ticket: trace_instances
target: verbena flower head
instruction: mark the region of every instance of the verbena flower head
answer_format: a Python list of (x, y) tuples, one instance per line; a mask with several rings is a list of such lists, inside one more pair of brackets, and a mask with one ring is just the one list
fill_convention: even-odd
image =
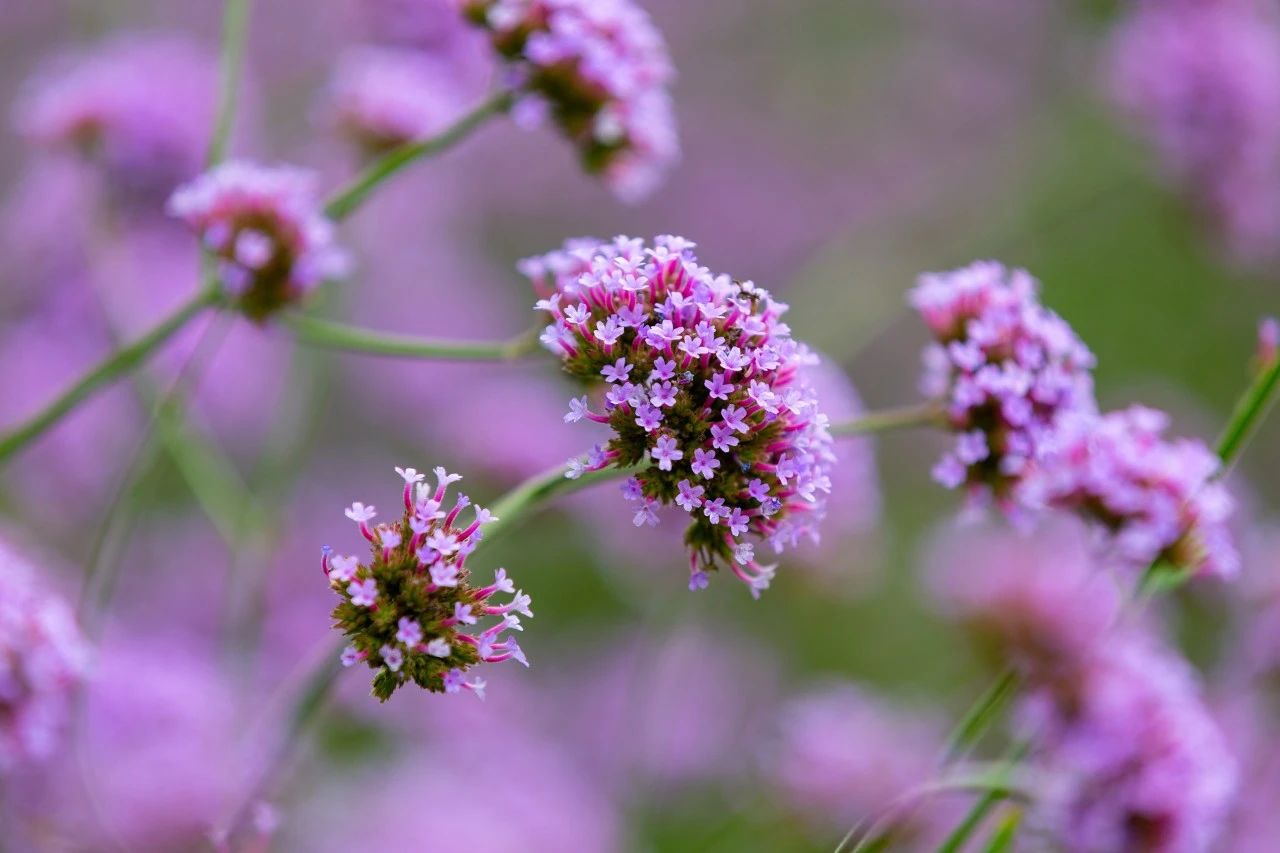
[[(485, 508), (471, 506), (465, 494), (446, 505), (448, 487), (462, 478), (436, 467), (434, 485), (423, 474), (411, 469), (396, 469), (404, 479), (403, 512), (394, 523), (372, 525), (376, 510), (357, 501), (346, 510), (347, 517), (357, 523), (370, 548), (369, 557), (337, 556), (326, 546), (322, 551), (322, 565), (329, 582), (342, 599), (332, 612), (335, 623), (352, 641), (341, 657), (347, 667), (363, 661), (374, 671), (373, 694), (384, 701), (399, 687), (411, 681), (432, 692), (457, 693), (465, 687), (483, 698), (484, 680), (466, 680), (465, 673), (475, 665), (514, 659), (528, 667), (528, 662), (517, 641), (506, 632), (523, 630), (520, 617), (532, 618), (531, 597), (515, 589), (504, 568), (497, 571), (492, 584), (477, 586), (464, 562), (482, 538), (482, 525), (495, 520)], [(498, 605), (493, 598), (498, 593), (512, 593), (510, 601)]]
[(1215, 478), (1221, 462), (1201, 441), (1191, 439), (1165, 440), (1168, 415), (1145, 407), (1137, 406), (1100, 416), (1086, 415), (1070, 419), (1057, 434), (1057, 445), (1023, 487), (1022, 498), (1030, 504), (1073, 510), (1102, 527), (1110, 536), (1119, 557), (1141, 568), (1157, 559), (1188, 572), (1231, 577), (1239, 568), (1239, 559), (1228, 525), (1234, 502), (1224, 485)]
[(1097, 851), (1198, 851), (1212, 849), (1234, 799), (1237, 769), (1222, 733), (1202, 699), (1196, 679), (1187, 664), (1143, 634), (1113, 634), (1091, 662), (1087, 678), (1067, 694), (1047, 689), (1030, 692), (1020, 707), (1020, 721), (1040, 751), (1038, 757), (1050, 780), (1044, 808), (1055, 837), (1062, 839), (1065, 849)]
[(88, 651), (69, 606), (41, 585), (35, 571), (16, 550), (0, 540), (0, 772), (24, 763), (48, 757), (55, 749), (71, 714), (72, 694), (86, 674)]
[(647, 248), (642, 240), (620, 237), (606, 243), (588, 239), (572, 241), (561, 250), (523, 261), (520, 267), (544, 298), (536, 306), (553, 320), (542, 335), (544, 345), (562, 358), (566, 372), (596, 388), (600, 398), (594, 403), (587, 395), (571, 401), (566, 421), (589, 420), (608, 424), (614, 437), (583, 460), (571, 460), (569, 476), (609, 466), (649, 465), (623, 485), (624, 497), (634, 505), (636, 526), (657, 523), (654, 507), (675, 503), (692, 518), (684, 538), (690, 550), (691, 588), (705, 587), (708, 571), (727, 566), (757, 594), (768, 586), (774, 569), (759, 562), (754, 539), (767, 541), (778, 554), (813, 532), (824, 511), (833, 442), (811, 387), (797, 375), (797, 367), (814, 359), (780, 319), (787, 307), (750, 282), (737, 282), (699, 266), (689, 240), (661, 235)]
[(339, 60), (330, 86), (329, 109), (337, 126), (371, 153), (379, 153), (409, 141), (425, 138), (439, 132), (459, 113), (460, 103), (448, 83), (448, 76), (425, 54), (416, 50), (375, 47), (361, 47), (344, 53)]
[(187, 223), (199, 236), (205, 247), (218, 257), (221, 284), (246, 315), (260, 321), (282, 307), (301, 298), (325, 279), (339, 277), (346, 271), (347, 255), (334, 245), (333, 224), (319, 210), (314, 176), (309, 172), (289, 167), (267, 167), (247, 162), (226, 162), (176, 190), (169, 201), (169, 212)]
[(932, 595), (948, 615), (962, 623), (1000, 662), (1011, 662), (1028, 681), (1072, 679), (1118, 620), (1121, 609), (1120, 589), (1097, 561), (1083, 523), (1064, 516), (1046, 520), (1033, 530), (964, 525), (946, 530), (932, 542), (928, 557)]
[(1138, 3), (1113, 34), (1111, 72), (1113, 95), (1157, 152), (1165, 173), (1198, 207), (1228, 246), (1245, 257), (1273, 253), (1280, 227), (1280, 33), (1274, 5), (1253, 0), (1168, 0)]
[(949, 488), (965, 487), (990, 494), (1001, 503), (1008, 502), (1013, 488), (1031, 469), (1066, 414), (1095, 411), (1091, 373), (1095, 359), (1066, 322), (1038, 302), (1038, 284), (1025, 270), (1008, 270), (997, 262), (979, 262), (950, 272), (923, 275), (909, 297), (936, 341), (926, 349), (922, 391), (943, 401), (950, 426), (958, 435), (955, 445), (934, 468), (934, 478)]
[[(789, 808), (827, 835), (843, 832), (856, 824), (887, 818), (895, 812), (892, 808), (938, 776), (945, 721), (898, 706), (853, 684), (835, 684), (798, 696), (783, 706), (779, 715), (778, 737), (763, 761), (766, 776)], [(893, 849), (926, 849), (932, 847), (925, 838), (955, 822), (944, 820), (955, 808), (935, 797), (922, 808), (902, 808), (887, 830)]]
[(143, 197), (150, 204), (199, 171), (213, 122), (217, 85), (215, 57), (180, 37), (146, 36), (112, 40), (85, 54), (61, 59), (33, 78), (14, 112), (19, 132), (38, 144), (70, 148), (101, 166), (111, 188), (128, 197)]
[(512, 67), (520, 97), (513, 111), (517, 121), (528, 126), (551, 121), (577, 146), (587, 172), (601, 174), (612, 190), (624, 200), (636, 200), (650, 193), (680, 154), (671, 101), (667, 89), (675, 74), (663, 38), (646, 13), (631, 0), (453, 0), (467, 18), (490, 33), (494, 48)]

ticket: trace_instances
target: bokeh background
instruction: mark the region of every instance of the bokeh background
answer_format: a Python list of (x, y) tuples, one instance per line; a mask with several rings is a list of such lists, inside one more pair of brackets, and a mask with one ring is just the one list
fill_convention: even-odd
[[(994, 671), (930, 602), (927, 567), (964, 554), (940, 537), (960, 507), (928, 474), (946, 438), (916, 432), (847, 445), (823, 544), (786, 563), (760, 602), (729, 581), (687, 593), (676, 521), (638, 533), (613, 485), (559, 502), (483, 557), (484, 566), (505, 565), (534, 599), (535, 619), (522, 639), (533, 668), (491, 667), (489, 701), (401, 693), (383, 707), (367, 696), (367, 673), (348, 670), (298, 749), (260, 786), (261, 768), (276, 764), (277, 726), (318, 655), (328, 654), (331, 597), (318, 568), (319, 545), (355, 546), (344, 506), (396, 500), (392, 465), (449, 466), (478, 503), (590, 446), (594, 438), (560, 418), (570, 393), (550, 360), (465, 367), (298, 350), (281, 329), (215, 322), (184, 336), (142, 375), (95, 398), (0, 474), (0, 512), (7, 535), (40, 555), (67, 597), (82, 602), (98, 663), (63, 754), (3, 779), (3, 849), (206, 849), (217, 828), (252, 826), (250, 842), (287, 850), (829, 850), (849, 826), (883, 802), (887, 778), (912, 779)], [(1177, 433), (1212, 439), (1248, 378), (1259, 316), (1280, 310), (1275, 267), (1242, 265), (1216, 245), (1108, 96), (1106, 47), (1120, 8), (1108, 2), (643, 0), (673, 52), (683, 160), (648, 202), (625, 207), (581, 171), (559, 138), (496, 121), (458, 149), (414, 168), (341, 229), (357, 260), (351, 282), (322, 295), (325, 311), (378, 329), (460, 337), (502, 339), (533, 324), (532, 298), (513, 263), (579, 235), (679, 233), (697, 242), (701, 263), (768, 287), (791, 304), (795, 334), (830, 356), (828, 409), (838, 413), (914, 402), (923, 332), (903, 300), (916, 275), (990, 257), (1032, 270), (1045, 298), (1096, 352), (1102, 407), (1142, 401), (1171, 411)], [(194, 291), (197, 271), (194, 241), (162, 213), (164, 192), (117, 186), (73, 154), (23, 138), (14, 118), (0, 133), (0, 424), (16, 423), (108, 351), (113, 339), (138, 333)], [(371, 25), (368, 4), (351, 0), (276, 0), (255, 4), (234, 155), (308, 165), (336, 187), (360, 162), (325, 109), (336, 60), (353, 46), (408, 37)], [(141, 40), (172, 39), (173, 75), (150, 81), (160, 121), (186, 122), (197, 145), (205, 139), (215, 92), (220, 3), (0, 1), (0, 103), (14, 116), (37, 76), (72, 51), (133, 50)], [(1214, 685), (1225, 683), (1244, 600), (1280, 569), (1271, 524), (1280, 495), (1280, 431), (1272, 423), (1257, 437), (1235, 479), (1248, 583), (1195, 585), (1162, 605), (1159, 616)], [(178, 463), (163, 450), (138, 454), (149, 399), (189, 362), (199, 366)], [(464, 105), (485, 79), (464, 69), (451, 81)], [(226, 489), (248, 488), (255, 498), (228, 515)], [(929, 807), (939, 821), (954, 817), (963, 799)], [(442, 24), (421, 38), (448, 39)]]

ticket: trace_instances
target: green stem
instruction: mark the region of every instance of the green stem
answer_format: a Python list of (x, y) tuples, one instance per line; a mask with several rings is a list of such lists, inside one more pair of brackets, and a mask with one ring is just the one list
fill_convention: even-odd
[(537, 336), (527, 333), (506, 341), (492, 342), (458, 341), (427, 338), (368, 330), (304, 314), (290, 314), (283, 317), (283, 323), (293, 332), (300, 343), (313, 346), (375, 355), (461, 361), (510, 361), (536, 350)]
[(950, 762), (962, 756), (978, 739), (990, 724), (1013, 697), (1018, 689), (1018, 675), (1013, 669), (1006, 669), (969, 709), (949, 735), (944, 756), (944, 762)]
[(215, 166), (224, 158), (235, 115), (237, 98), (241, 82), (249, 13), (249, 0), (226, 0), (224, 8), (221, 55), (220, 60), (219, 97), (214, 129), (207, 156), (207, 167)]
[(1280, 358), (1276, 358), (1259, 372), (1254, 381), (1237, 402), (1232, 415), (1217, 445), (1217, 453), (1221, 460), (1222, 473), (1228, 471), (1246, 445), (1252, 432), (1264, 417), (1280, 386)]
[(986, 846), (985, 853), (1004, 853), (1014, 849), (1013, 845), (1022, 820), (1022, 810), (1014, 809), (1002, 820)]
[(0, 437), (0, 466), (58, 422), (92, 394), (106, 385), (140, 366), (159, 348), (197, 316), (217, 300), (216, 291), (205, 290), (132, 344), (117, 350), (34, 416), (22, 424)]
[(597, 483), (618, 479), (635, 473), (640, 468), (623, 468), (611, 467), (585, 473), (577, 479), (566, 478), (567, 466), (558, 466), (548, 471), (529, 478), (502, 497), (489, 508), (496, 520), (484, 528), (483, 544), (491, 544), (506, 534), (526, 515), (542, 503), (557, 495), (573, 492)]
[(491, 95), (436, 136), (403, 144), (373, 163), (349, 184), (332, 195), (325, 205), (325, 214), (333, 220), (342, 220), (356, 210), (378, 186), (414, 162), (443, 152), (463, 139), (489, 119), (508, 110), (514, 99), (512, 92), (501, 90)]
[(935, 401), (921, 404), (888, 409), (867, 413), (842, 422), (832, 424), (830, 431), (833, 436), (845, 436), (862, 435), (921, 426), (941, 426), (945, 424), (945, 412)]
[(1012, 747), (1002, 767), (997, 771), (995, 781), (977, 801), (960, 824), (937, 849), (937, 853), (957, 853), (969, 839), (989, 813), (1003, 800), (1009, 797), (1015, 791), (1007, 782), (1008, 776), (1029, 748), (1029, 743), (1022, 742)]

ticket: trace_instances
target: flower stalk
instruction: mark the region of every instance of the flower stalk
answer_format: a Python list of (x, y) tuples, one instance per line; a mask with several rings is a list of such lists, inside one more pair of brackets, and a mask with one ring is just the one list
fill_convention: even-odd
[(378, 187), (407, 167), (420, 160), (443, 152), (464, 139), (491, 118), (507, 111), (514, 101), (513, 92), (499, 89), (439, 134), (425, 139), (403, 144), (370, 165), (350, 183), (331, 196), (325, 206), (325, 215), (336, 221), (344, 219), (360, 207)]
[(932, 401), (924, 404), (905, 406), (866, 413), (844, 421), (832, 424), (829, 430), (833, 436), (849, 436), (864, 435), (916, 427), (945, 427), (945, 412), (941, 405)]
[(219, 296), (216, 290), (205, 289), (136, 341), (114, 352), (31, 418), (0, 437), (0, 466), (59, 422), (82, 402), (107, 385), (141, 366), (160, 348), (198, 316), (217, 303)]
[(305, 314), (292, 314), (284, 317), (283, 322), (294, 334), (299, 342), (310, 346), (383, 356), (462, 361), (511, 361), (533, 352), (537, 347), (536, 335), (525, 333), (506, 341), (491, 342), (477, 341), (457, 341), (420, 337), (368, 330)]

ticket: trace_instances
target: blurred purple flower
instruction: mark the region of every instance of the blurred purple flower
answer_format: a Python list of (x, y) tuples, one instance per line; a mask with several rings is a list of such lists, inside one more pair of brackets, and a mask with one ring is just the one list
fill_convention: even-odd
[(958, 815), (954, 803), (919, 790), (938, 777), (946, 720), (885, 701), (852, 684), (845, 683), (828, 686), (791, 699), (779, 713), (777, 738), (764, 758), (764, 771), (788, 809), (800, 815), (822, 837), (838, 837), (855, 826), (882, 821), (892, 843), (909, 845), (910, 849), (929, 849), (929, 838), (939, 842)]
[(265, 167), (247, 162), (231, 162), (222, 164), (175, 191), (168, 203), (170, 213), (187, 223), (199, 236), (203, 245), (218, 256), (221, 284), (251, 318), (261, 321), (277, 309), (302, 297), (324, 280), (344, 275), (348, 263), (345, 253), (333, 244), (333, 224), (320, 213), (313, 174), (289, 167)]
[(1112, 37), (1112, 86), (1115, 99), (1135, 120), (1140, 131), (1155, 149), (1170, 180), (1197, 205), (1230, 249), (1245, 259), (1274, 256), (1280, 231), (1280, 47), (1280, 23), (1273, 5), (1259, 0), (1151, 0), (1135, 3)]
[(152, 34), (128, 36), (108, 41), (83, 54), (64, 56), (36, 74), (15, 110), (15, 121), (21, 134), (44, 146), (70, 148), (99, 165), (115, 197), (154, 207), (179, 183), (198, 173), (213, 124), (217, 84), (216, 58), (211, 52), (179, 35)]
[(406, 142), (433, 136), (460, 115), (466, 104), (462, 95), (451, 82), (449, 71), (438, 60), (417, 51), (380, 47), (361, 47), (348, 50), (339, 57), (330, 88), (327, 110), (336, 125), (372, 153), (379, 153)]
[(1027, 679), (1061, 681), (1078, 677), (1079, 671), (1119, 618), (1122, 603), (1119, 587), (1098, 561), (1085, 526), (1067, 517), (1049, 518), (1035, 530), (1015, 530), (990, 526), (949, 526), (934, 536), (927, 557), (931, 595), (948, 617), (958, 621), (992, 649), (1000, 662), (1012, 662)]
[(1199, 851), (1211, 849), (1232, 806), (1238, 770), (1221, 731), (1203, 701), (1194, 673), (1177, 655), (1140, 632), (1112, 633), (1091, 658), (1085, 677), (1066, 691), (1049, 686), (1026, 695), (1019, 709), (1020, 724), (1037, 746), (1036, 763), (1046, 771), (1048, 780), (1043, 816), (1068, 849), (1099, 851)]
[(47, 758), (56, 750), (71, 715), (72, 695), (87, 673), (89, 651), (70, 607), (45, 585), (48, 579), (41, 577), (15, 545), (0, 539), (0, 776), (22, 765)]
[(1216, 454), (1197, 439), (1166, 440), (1163, 436), (1170, 419), (1162, 412), (1137, 406), (1100, 416), (1085, 414), (1069, 419), (1059, 431), (1054, 448), (1025, 485), (1020, 496), (1030, 505), (1071, 509), (1108, 532), (1118, 557), (1140, 569), (1157, 559), (1190, 572), (1229, 577), (1238, 572), (1239, 560), (1228, 525), (1234, 504), (1225, 486), (1216, 477), (1221, 464)]

